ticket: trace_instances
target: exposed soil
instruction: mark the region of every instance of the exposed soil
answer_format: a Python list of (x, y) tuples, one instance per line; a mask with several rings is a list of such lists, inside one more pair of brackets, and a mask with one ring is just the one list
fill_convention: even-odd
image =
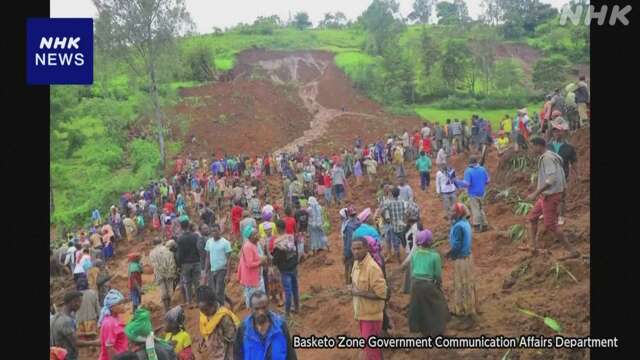
[[(347, 146), (351, 148), (355, 136), (360, 135), (367, 143), (404, 128), (415, 129), (422, 122), (417, 118), (397, 118), (382, 112), (379, 106), (357, 94), (345, 76), (331, 62), (331, 54), (320, 52), (278, 52), (252, 50), (241, 53), (231, 82), (184, 90), (185, 101), (176, 108), (176, 112), (193, 116), (190, 132), (195, 132), (200, 146), (190, 145), (184, 150), (206, 154), (224, 149), (228, 153), (248, 153), (290, 150), (301, 144), (308, 150), (334, 153)], [(518, 311), (517, 306), (553, 318), (561, 324), (565, 335), (586, 336), (590, 333), (589, 260), (554, 261), (564, 250), (545, 235), (541, 244), (552, 253), (535, 257), (516, 248), (522, 240), (513, 242), (506, 233), (513, 224), (527, 224), (524, 217), (514, 215), (512, 205), (496, 199), (487, 201), (485, 209), (492, 229), (473, 236), (473, 252), (480, 315), (475, 326), (465, 330), (458, 329), (453, 322), (446, 333), (452, 336), (504, 335), (513, 336), (534, 334), (550, 336), (554, 333), (539, 320), (526, 317)], [(330, 252), (324, 252), (303, 262), (298, 269), (300, 292), (303, 298), (301, 313), (290, 321), (292, 333), (303, 335), (359, 335), (358, 325), (354, 319), (351, 298), (342, 291), (344, 287), (341, 242), (337, 207), (329, 210), (333, 231), (329, 234)], [(577, 148), (580, 165), (580, 177), (570, 188), (567, 203), (567, 219), (564, 229), (570, 241), (585, 255), (590, 254), (589, 209), (589, 132), (581, 129), (571, 139)], [(443, 254), (447, 251), (448, 228), (440, 200), (435, 196), (432, 183), (429, 193), (420, 191), (418, 173), (408, 165), (408, 178), (420, 206), (424, 224), (433, 231), (438, 250)], [(394, 336), (409, 336), (406, 314), (410, 296), (401, 293), (403, 276), (394, 260), (387, 266), (389, 284), (393, 294), (388, 307), (393, 326), (390, 332)], [(507, 350), (422, 350), (385, 350), (384, 358), (397, 359), (500, 359)], [(511, 185), (519, 195), (526, 196), (530, 175), (514, 176), (505, 165), (500, 166), (496, 152), (491, 150), (486, 165), (492, 177), (493, 193)], [(393, 179), (390, 169), (379, 168), (375, 181), (356, 186), (352, 179), (347, 189), (347, 200), (358, 209), (376, 206), (374, 194), (377, 186), (384, 179)], [(589, 359), (588, 351), (512, 349), (510, 359)], [(358, 359), (359, 350), (318, 350), (304, 349), (297, 352), (300, 359)], [(123, 245), (109, 269), (118, 275), (111, 285), (124, 291), (126, 287), (126, 254), (128, 246)], [(154, 325), (159, 326), (162, 318), (157, 291), (151, 288), (143, 297), (143, 303), (152, 303)], [(444, 260), (443, 287), (447, 299), (452, 300), (452, 263)], [(275, 85), (264, 79), (250, 80), (256, 71), (276, 84), (294, 79), (296, 96), (288, 98), (281, 85)], [(188, 330), (195, 338), (198, 333), (196, 309), (187, 311)], [(463, 154), (452, 158), (453, 166), (461, 176), (469, 158)], [(228, 287), (228, 296), (239, 302), (242, 291), (234, 278)], [(131, 246), (147, 254), (151, 249), (151, 234), (144, 234), (145, 241)], [(201, 109), (186, 103), (190, 97), (205, 97), (206, 106)], [(272, 194), (281, 194), (279, 180), (273, 177), (267, 181)], [(234, 114), (227, 124), (217, 124), (210, 119), (221, 114)], [(145, 275), (145, 284), (151, 282), (151, 275)], [(525, 57), (538, 56), (531, 53), (518, 54)], [(245, 315), (247, 310), (237, 309), (239, 315)], [(85, 353), (82, 359), (96, 358)], [(177, 294), (174, 305), (181, 300)]]

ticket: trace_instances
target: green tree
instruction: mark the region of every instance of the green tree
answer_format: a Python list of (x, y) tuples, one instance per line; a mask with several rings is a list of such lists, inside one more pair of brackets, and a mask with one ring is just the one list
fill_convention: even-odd
[(397, 42), (388, 44), (383, 53), (383, 59), (382, 63), (384, 71), (383, 80), (383, 98), (385, 104), (389, 104), (408, 103), (414, 101), (414, 74), (410, 63), (402, 51)]
[(196, 81), (205, 82), (214, 80), (216, 74), (215, 63), (213, 59), (213, 53), (211, 47), (206, 43), (200, 43), (191, 49), (187, 54), (187, 62), (191, 72), (191, 79)]
[(108, 52), (121, 55), (136, 73), (146, 75), (148, 79), (155, 116), (161, 162), (164, 166), (165, 156), (164, 129), (158, 91), (158, 60), (166, 50), (174, 45), (175, 38), (189, 32), (194, 26), (186, 7), (184, 0), (92, 0), (98, 11), (98, 16), (95, 27), (96, 42), (100, 48)]
[(550, 5), (541, 3), (540, 0), (499, 0), (499, 4), (502, 11), (502, 18), (503, 24), (501, 27), (502, 34), (507, 38), (512, 39), (524, 36), (530, 36), (534, 34), (536, 26), (557, 15), (558, 11)]
[(434, 41), (431, 36), (428, 35), (427, 31), (423, 29), (421, 36), (421, 54), (422, 66), (423, 74), (427, 77), (430, 75), (433, 67), (440, 59), (441, 55), (440, 51), (437, 45)]
[(339, 12), (335, 12), (334, 17), (334, 27), (343, 27), (347, 25), (348, 21), (347, 17), (346, 16), (343, 12), (337, 11)]
[(333, 14), (329, 12), (328, 12), (324, 14), (324, 18), (318, 23), (318, 27), (323, 28), (327, 28), (332, 27), (334, 20), (335, 19)]
[(294, 27), (298, 28), (299, 30), (303, 30), (307, 28), (311, 27), (312, 23), (309, 20), (309, 15), (305, 12), (299, 12), (295, 14), (293, 23)]
[(490, 25), (497, 25), (501, 21), (502, 17), (502, 13), (503, 11), (501, 5), (501, 0), (482, 0), (481, 7), (483, 10), (481, 18), (484, 22)]
[(324, 14), (324, 18), (318, 23), (318, 27), (325, 28), (339, 28), (344, 27), (347, 23), (347, 19), (344, 13), (338, 11), (334, 14), (329, 12)]
[(522, 68), (520, 62), (513, 58), (504, 58), (496, 61), (495, 66), (494, 86), (498, 91), (500, 93), (509, 93), (512, 89), (521, 88), (524, 84), (524, 77)]
[(414, 0), (412, 11), (408, 16), (409, 20), (414, 21), (421, 24), (428, 24), (431, 16), (435, 0)]
[[(492, 35), (482, 35), (475, 41), (474, 64), (483, 78), (485, 94), (489, 94), (491, 87), (492, 75), (493, 77), (495, 66), (495, 54), (497, 43), (497, 39)], [(472, 92), (475, 92), (475, 80), (472, 85)]]
[(472, 55), (470, 50), (467, 45), (465, 40), (454, 39), (447, 41), (442, 59), (442, 77), (446, 83), (449, 90), (454, 90), (458, 82), (464, 80), (466, 76), (469, 62)]
[(404, 29), (404, 25), (400, 19), (399, 9), (399, 3), (395, 0), (374, 0), (371, 4), (363, 13), (359, 18), (359, 22), (367, 32), (367, 38), (365, 46), (365, 50), (370, 54), (375, 55), (381, 55), (388, 43), (395, 42), (398, 36)]
[(564, 84), (569, 74), (570, 64), (566, 57), (559, 55), (553, 55), (550, 57), (541, 59), (536, 62), (534, 66), (532, 79), (536, 89), (545, 90), (550, 90), (562, 87)]
[(443, 25), (454, 25), (465, 24), (471, 21), (471, 20), (468, 14), (468, 9), (466, 3), (462, 0), (455, 0), (452, 2), (445, 2), (443, 1), (436, 4), (436, 10), (438, 18), (438, 24)]

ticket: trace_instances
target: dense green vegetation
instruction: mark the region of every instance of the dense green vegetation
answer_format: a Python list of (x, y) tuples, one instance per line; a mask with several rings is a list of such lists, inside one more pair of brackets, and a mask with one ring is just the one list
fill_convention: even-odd
[[(51, 174), (54, 208), (51, 220), (56, 224), (70, 226), (86, 223), (93, 208), (99, 208), (103, 214), (121, 192), (137, 188), (160, 176), (162, 170), (153, 91), (156, 83), (158, 103), (161, 109), (176, 102), (178, 89), (217, 79), (220, 74), (233, 68), (237, 53), (254, 47), (283, 50), (326, 50), (336, 54), (335, 62), (353, 81), (357, 88), (395, 113), (417, 114), (426, 119), (442, 121), (448, 118), (468, 119), (472, 113), (480, 113), (495, 123), (507, 113), (512, 115), (515, 108), (526, 106), (535, 111), (539, 109), (542, 94), (571, 80), (570, 70), (574, 65), (589, 62), (589, 45), (588, 26), (559, 25), (556, 11), (534, 1), (514, 0), (484, 0), (485, 12), (481, 20), (470, 20), (463, 0), (444, 2), (417, 0), (407, 20), (399, 16), (397, 3), (392, 0), (374, 0), (358, 19), (351, 21), (338, 11), (326, 14), (316, 28), (311, 28), (306, 13), (298, 13), (288, 24), (276, 16), (260, 17), (250, 24), (240, 24), (226, 31), (216, 28), (207, 35), (180, 34), (169, 44), (158, 42), (154, 49), (153, 68), (154, 81), (150, 81), (148, 58), (104, 35), (104, 29), (127, 25), (126, 13), (120, 22), (96, 21), (95, 83), (91, 86), (51, 86)], [(532, 46), (541, 52), (541, 60), (527, 69), (519, 58), (496, 58), (496, 47), (514, 47), (519, 44)], [(165, 143), (167, 160), (180, 151), (182, 144), (167, 131), (171, 124), (180, 120), (162, 113), (162, 134), (167, 136)], [(144, 39), (133, 38), (131, 42), (148, 46)], [(522, 14), (523, 5), (531, 6), (531, 13)], [(427, 23), (430, 18), (437, 18), (436, 24)]]

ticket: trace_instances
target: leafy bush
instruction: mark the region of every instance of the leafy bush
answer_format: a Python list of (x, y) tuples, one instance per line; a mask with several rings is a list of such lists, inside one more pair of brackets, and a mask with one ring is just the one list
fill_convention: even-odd
[(213, 80), (216, 72), (215, 64), (211, 47), (204, 43), (201, 43), (191, 49), (186, 55), (186, 61), (191, 71), (191, 80), (204, 82)]

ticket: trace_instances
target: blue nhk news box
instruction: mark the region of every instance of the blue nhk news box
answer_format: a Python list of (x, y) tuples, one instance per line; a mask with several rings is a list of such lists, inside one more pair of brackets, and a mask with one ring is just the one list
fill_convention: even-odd
[(27, 68), (27, 81), (29, 85), (73, 84), (89, 85), (93, 83), (93, 18), (28, 18), (27, 23), (27, 52), (26, 56)]

